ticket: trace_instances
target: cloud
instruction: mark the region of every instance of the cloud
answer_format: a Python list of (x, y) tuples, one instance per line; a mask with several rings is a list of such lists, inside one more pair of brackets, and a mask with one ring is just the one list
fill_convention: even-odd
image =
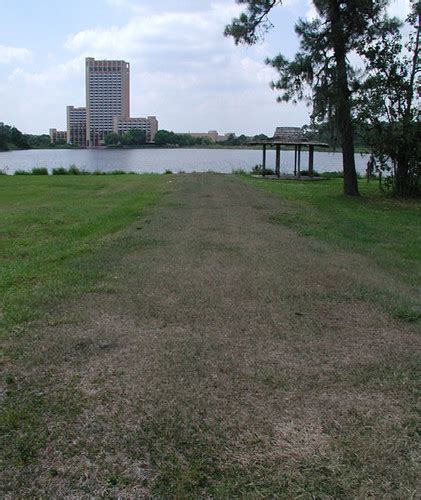
[(36, 72), (32, 72), (26, 71), (21, 68), (15, 68), (9, 76), (8, 79), (9, 83), (14, 84), (23, 82), (32, 85), (36, 85), (43, 86), (47, 84), (64, 84), (71, 78), (78, 74), (82, 76), (84, 67), (84, 56), (79, 56), (64, 63), (49, 66), (42, 71)]
[(16, 123), (24, 130), (42, 132), (51, 127), (65, 127), (65, 106), (71, 104), (79, 106), (85, 103), (84, 58), (88, 56), (103, 59), (124, 59), (131, 63), (131, 116), (157, 115), (161, 128), (179, 131), (205, 131), (216, 128), (221, 132), (233, 131), (237, 133), (255, 134), (262, 132), (270, 135), (278, 125), (301, 125), (308, 121), (308, 111), (304, 105), (276, 104), (276, 93), (269, 88), (269, 82), (277, 77), (275, 71), (263, 62), (271, 50), (270, 44), (261, 44), (253, 47), (235, 46), (233, 39), (223, 37), (224, 26), (243, 9), (234, 0), (194, 1), (160, 0), (158, 7), (150, 2), (130, 0), (107, 0), (108, 10), (121, 9), (127, 14), (126, 22), (93, 27), (66, 35), (63, 42), (69, 56), (67, 61), (57, 64), (55, 58), (62, 58), (66, 51), (46, 58), (35, 72), (26, 67), (16, 68), (6, 79), (6, 88), (0, 88), (0, 102), (22, 102), (22, 111), (12, 104), (3, 106), (4, 120), (9, 116), (22, 116), (21, 121)]
[[(126, 25), (91, 29), (81, 31), (68, 36), (65, 43), (66, 48), (73, 51), (87, 51), (108, 57), (112, 54), (138, 55), (147, 52), (153, 54), (164, 51), (172, 54), (178, 51), (183, 52), (193, 52), (207, 51), (226, 45), (222, 32), (224, 27), (239, 11), (239, 7), (235, 4), (230, 5), (225, 2), (211, 3), (205, 15), (202, 10), (182, 11), (163, 11), (159, 13), (150, 12), (142, 15), (135, 15)], [(115, 3), (123, 0), (111, 0)]]
[(0, 63), (7, 64), (15, 63), (18, 61), (26, 61), (30, 59), (31, 55), (31, 51), (25, 48), (9, 47), (11, 46), (0, 45)]

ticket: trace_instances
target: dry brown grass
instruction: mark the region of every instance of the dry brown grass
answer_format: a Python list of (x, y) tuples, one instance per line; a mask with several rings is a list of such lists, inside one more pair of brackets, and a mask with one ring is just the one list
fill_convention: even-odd
[[(287, 228), (270, 223), (271, 215), (290, 208), (277, 198), (256, 191), (232, 177), (212, 175), (174, 176), (170, 195), (139, 232), (137, 224), (124, 235), (138, 242), (136, 250), (126, 253), (123, 247), (115, 246), (115, 268), (109, 270), (108, 278), (85, 296), (64, 302), (61, 307), (11, 340), (11, 352), (20, 352), (6, 364), (16, 390), (14, 407), (20, 411), (27, 405), (35, 418), (26, 427), (18, 417), (9, 438), (43, 436), (25, 456), (12, 444), (6, 449), (3, 480), (4, 494), (15, 496), (101, 496), (125, 498), (147, 496), (201, 496), (416, 497), (417, 469), (415, 369), (420, 341), (415, 326), (397, 321), (378, 305), (362, 300), (361, 287), (396, 289), (406, 294), (410, 287), (373, 266), (369, 260), (302, 237)], [(41, 404), (29, 404), (38, 393)]]

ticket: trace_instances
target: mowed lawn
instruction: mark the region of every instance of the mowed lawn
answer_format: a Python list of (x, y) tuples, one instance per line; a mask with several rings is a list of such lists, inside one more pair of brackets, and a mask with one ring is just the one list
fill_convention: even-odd
[[(347, 197), (342, 194), (343, 180), (334, 178), (322, 181), (302, 181), (261, 179), (248, 176), (241, 176), (248, 184), (277, 195), (288, 202), (288, 209), (272, 219), (274, 223), (279, 223), (291, 228), (299, 234), (327, 242), (334, 248), (355, 252), (371, 261), (373, 275), (377, 269), (390, 273), (392, 286), (390, 290), (372, 290), (367, 283), (367, 289), (361, 291), (365, 299), (381, 301), (398, 317), (412, 322), (421, 319), (421, 308), (419, 293), (421, 278), (421, 205), (420, 199), (395, 199), (380, 190), (376, 181), (368, 183), (364, 180), (359, 180), (360, 198)], [(399, 281), (408, 286), (404, 292), (398, 285)]]
[(375, 185), (361, 182), (362, 199), (343, 198), (340, 179), (316, 182), (272, 181), (237, 175), (185, 174), (101, 176), (0, 177), (2, 328), (6, 347), (2, 365), (2, 408), (0, 414), (0, 496), (17, 498), (70, 497), (143, 498), (253, 498), (270, 497), (293, 498), (414, 498), (420, 495), (417, 459), (419, 332), (419, 201), (396, 201), (378, 193)]
[(166, 179), (158, 175), (122, 175), (44, 176), (29, 175), (25, 176), (0, 176), (0, 331), (37, 318), (44, 307), (53, 305), (72, 292), (81, 293), (101, 277), (101, 273), (106, 272), (107, 262), (95, 260), (96, 251), (108, 243), (111, 236), (145, 214), (144, 210), (155, 205), (161, 196)]

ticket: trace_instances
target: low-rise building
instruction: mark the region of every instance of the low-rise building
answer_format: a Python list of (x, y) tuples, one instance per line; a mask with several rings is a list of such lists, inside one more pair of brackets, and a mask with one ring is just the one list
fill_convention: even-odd
[(145, 131), (146, 135), (147, 142), (153, 142), (156, 134), (158, 130), (158, 122), (155, 116), (149, 116), (145, 118), (140, 117), (136, 118), (135, 117), (127, 118), (119, 116), (115, 116), (113, 120), (113, 131), (119, 134), (123, 134), (131, 130), (141, 130)]
[(50, 142), (53, 144), (62, 143), (66, 143), (67, 139), (67, 131), (59, 131), (55, 128), (50, 128), (49, 131), (50, 138)]
[(218, 131), (214, 130), (211, 130), (206, 133), (193, 132), (189, 132), (187, 133), (193, 137), (202, 138), (207, 138), (211, 141), (216, 143), (217, 142), (221, 142), (225, 141), (231, 137), (235, 137), (235, 133), (227, 133), (223, 135), (219, 135)]

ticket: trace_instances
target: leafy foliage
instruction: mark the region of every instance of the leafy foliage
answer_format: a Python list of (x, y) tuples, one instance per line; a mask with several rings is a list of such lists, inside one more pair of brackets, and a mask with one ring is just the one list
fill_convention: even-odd
[(171, 131), (163, 130), (159, 130), (155, 136), (155, 144), (159, 146), (172, 145), (184, 146), (205, 145), (209, 145), (211, 142), (209, 138), (205, 137), (195, 137), (189, 134), (178, 134)]
[(122, 140), (123, 144), (128, 145), (135, 145), (137, 146), (146, 144), (147, 140), (146, 132), (143, 130), (138, 129), (134, 129), (129, 131), (124, 134)]
[(377, 161), (377, 171), (390, 173), (387, 178), (392, 188), (393, 194), (399, 196), (415, 195), (421, 193), (421, 149), (420, 145), (421, 127), (419, 120), (419, 111), (416, 104), (415, 87), (416, 77), (421, 70), (419, 58), (420, 26), (416, 26), (417, 18), (421, 13), (421, 3), (413, 4), (413, 10), (407, 20), (412, 29), (408, 42), (404, 45), (401, 32), (390, 22), (383, 30), (382, 40), (373, 39), (357, 49), (365, 59), (364, 78), (356, 89), (356, 107), (357, 120), (365, 130), (365, 136)]
[(10, 149), (29, 149), (30, 146), (26, 137), (22, 132), (15, 127), (4, 125), (0, 125), (0, 150), (6, 151)]
[[(248, 144), (249, 140), (249, 138), (243, 134), (237, 137), (233, 134), (230, 134), (225, 141), (224, 140), (221, 144), (228, 146), (242, 146)], [(262, 136), (264, 135), (263, 133)]]
[(119, 134), (114, 132), (107, 134), (105, 138), (105, 144), (108, 146), (120, 146), (124, 145), (131, 146), (139, 146), (147, 144), (147, 140), (146, 131), (139, 129), (133, 129), (123, 134)]
[(44, 175), (48, 176), (49, 174), (48, 169), (45, 167), (34, 167), (33, 169), (32, 167), (31, 174), (34, 175)]
[(234, 39), (236, 44), (240, 43), (245, 43), (250, 45), (255, 43), (273, 26), (268, 17), (269, 14), (273, 7), (282, 3), (282, 0), (260, 0), (256, 1), (242, 0), (237, 0), (237, 4), (243, 4), (247, 5), (247, 12), (243, 12), (238, 18), (233, 20), (231, 24), (226, 27), (225, 32), (225, 36), (232, 36)]
[(116, 145), (121, 144), (122, 140), (122, 136), (119, 134), (112, 132), (106, 135), (104, 140), (106, 145)]
[[(350, 65), (348, 55), (356, 51), (369, 42), (382, 39), (386, 23), (385, 12), (386, 0), (313, 0), (319, 18), (309, 21), (300, 19), (294, 28), (300, 39), (300, 49), (292, 61), (280, 54), (266, 62), (279, 72), (279, 79), (272, 83), (272, 87), (282, 92), (277, 100), (295, 102), (306, 100), (313, 104), (313, 120), (318, 123), (327, 120), (338, 130), (343, 152), (344, 192), (349, 195), (358, 195), (358, 188), (354, 154), (354, 130), (352, 118), (353, 94), (358, 78), (358, 72)], [(225, 34), (233, 37), (236, 43), (254, 44), (272, 26), (268, 18), (269, 11), (281, 2), (264, 0), (241, 0), (237, 2), (246, 5), (248, 10), (226, 27)]]
[[(47, 134), (36, 135), (34, 134), (25, 134), (29, 147), (34, 148), (49, 148), (53, 146), (55, 146), (55, 144), (51, 144), (50, 136)], [(62, 142), (61, 145), (66, 144), (65, 142)]]

